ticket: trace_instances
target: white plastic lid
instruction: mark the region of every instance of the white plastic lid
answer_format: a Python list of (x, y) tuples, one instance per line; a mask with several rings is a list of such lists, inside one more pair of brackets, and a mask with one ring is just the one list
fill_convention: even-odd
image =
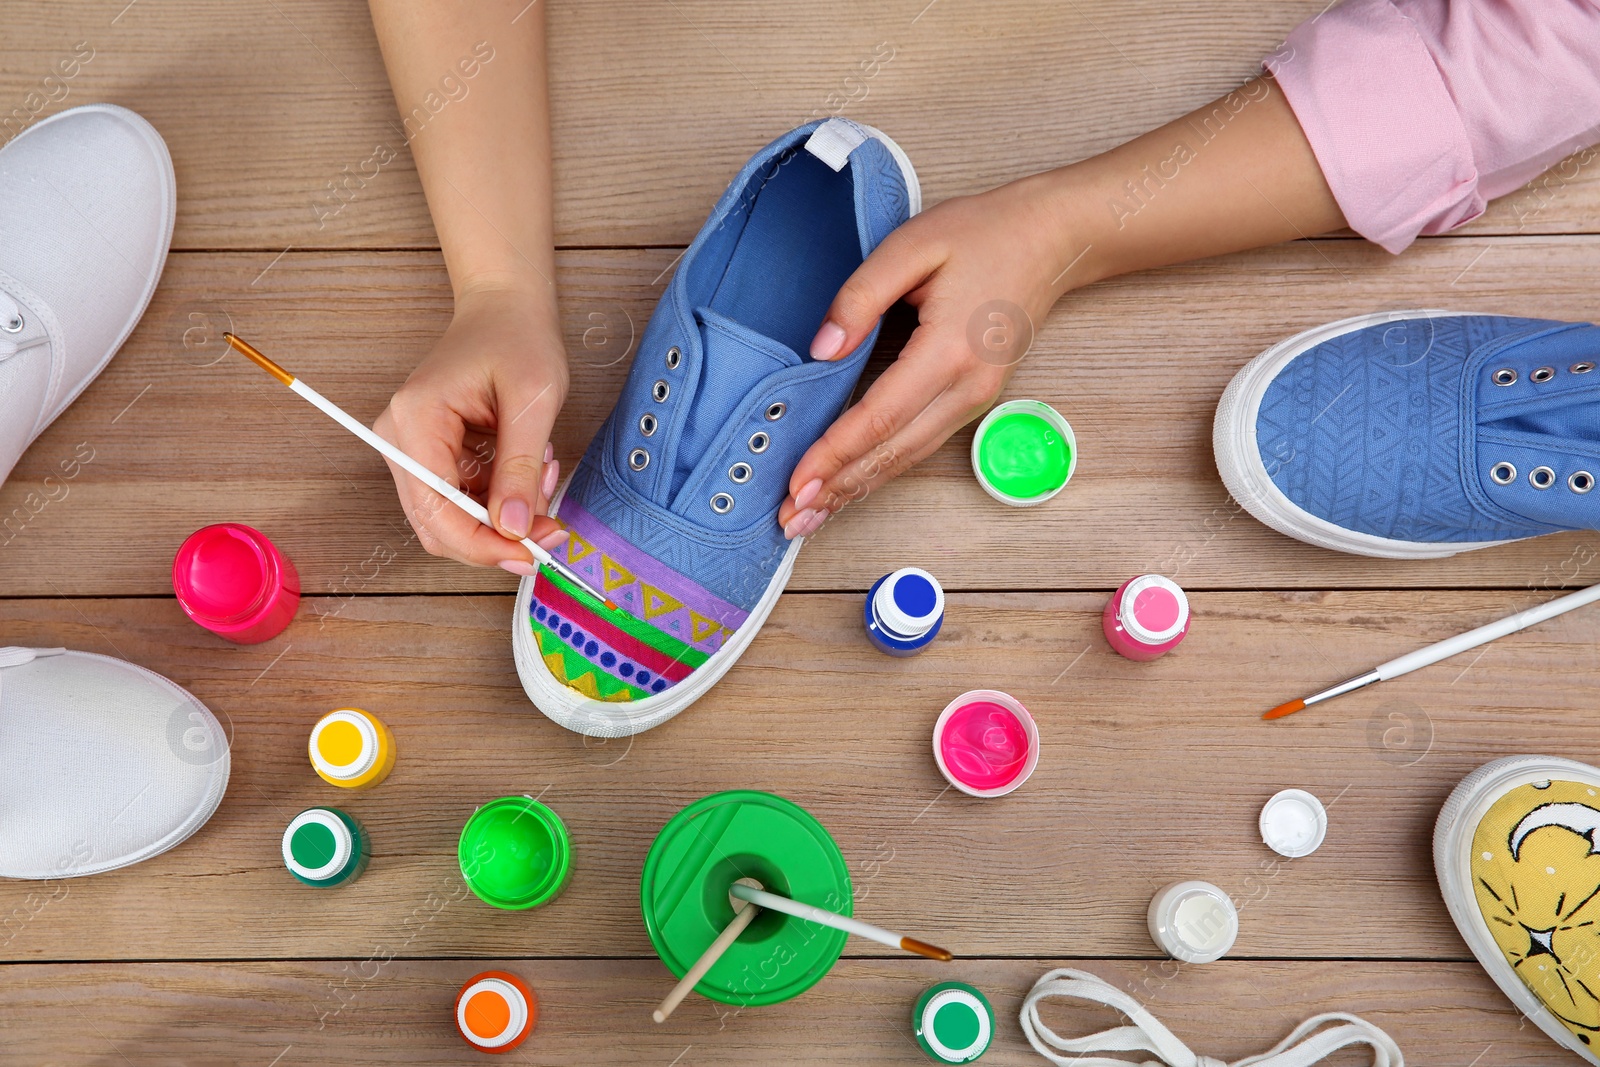
[(873, 612), (880, 624), (895, 634), (908, 638), (921, 637), (938, 622), (944, 611), (944, 594), (938, 581), (927, 571), (914, 567), (907, 567), (891, 572), (878, 588), (873, 600)]
[[(993, 1023), (992, 1014), (988, 1006), (970, 991), (960, 988), (947, 988), (935, 994), (923, 1007), (918, 1034), (943, 1063), (958, 1064), (974, 1060), (986, 1050), (991, 1039)], [(941, 1040), (935, 1022), (942, 1009), (953, 1005), (963, 1005), (976, 1017), (977, 1033), (964, 1048), (952, 1048)]]
[(1169, 641), (1183, 631), (1189, 620), (1189, 605), (1184, 591), (1174, 582), (1160, 574), (1146, 574), (1131, 580), (1124, 589), (1118, 611), (1118, 620), (1127, 633), (1142, 644), (1161, 644)]
[(1237, 909), (1228, 895), (1215, 885), (1201, 881), (1183, 881), (1168, 885), (1157, 893), (1149, 906), (1147, 921), (1152, 938), (1160, 948), (1173, 958), (1186, 963), (1208, 963), (1219, 959), (1231, 949), (1236, 939), (1239, 926)]
[[(285, 864), (294, 873), (306, 879), (321, 880), (333, 877), (340, 872), (349, 861), (354, 849), (354, 839), (348, 826), (331, 810), (320, 808), (313, 808), (302, 812), (291, 821), (283, 836), (282, 853)], [(292, 846), (294, 837), (301, 829), (311, 825), (319, 825), (331, 832), (334, 844), (333, 857), (323, 865), (313, 868), (299, 862), (294, 856)]]
[[(367, 715), (352, 709), (339, 709), (323, 717), (314, 727), (309, 740), (310, 757), (316, 769), (329, 777), (344, 780), (360, 777), (375, 765), (379, 757), (379, 736), (375, 725)], [(355, 728), (360, 736), (360, 748), (353, 762), (342, 764), (332, 763), (323, 752), (320, 743), (323, 733), (334, 723), (345, 723)]]
[(1263, 841), (1274, 851), (1287, 858), (1297, 858), (1311, 854), (1323, 843), (1327, 830), (1327, 818), (1326, 809), (1317, 797), (1306, 791), (1298, 789), (1286, 789), (1271, 797), (1261, 811), (1259, 825)]
[[(473, 982), (460, 995), (457, 1006), (457, 1021), (459, 1030), (475, 1046), (488, 1049), (500, 1048), (513, 1042), (528, 1023), (529, 1006), (521, 991), (501, 978), (485, 977)], [(479, 993), (487, 993), (501, 997), (508, 1009), (509, 1019), (504, 1028), (499, 1034), (487, 1036), (467, 1022), (467, 1012), (470, 1004)]]

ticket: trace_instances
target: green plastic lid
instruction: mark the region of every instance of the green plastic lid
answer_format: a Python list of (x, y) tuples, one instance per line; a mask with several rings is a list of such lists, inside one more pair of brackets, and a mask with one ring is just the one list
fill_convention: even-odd
[(464, 826), (458, 846), (459, 865), (467, 885), (479, 898), (493, 906), (510, 910), (532, 908), (546, 903), (558, 896), (571, 874), (571, 848), (568, 833), (560, 818), (547, 806), (527, 796), (502, 797), (478, 808)]
[(972, 450), (972, 463), (981, 485), (993, 498), (1015, 506), (1030, 506), (1047, 500), (1065, 486), (1076, 467), (1076, 440), (1069, 423), (1053, 408), (1037, 400), (1014, 400), (997, 406), (983, 419), (975, 435)]
[(300, 882), (319, 887), (332, 887), (359, 875), (368, 853), (365, 835), (359, 824), (345, 812), (332, 808), (311, 808), (301, 812), (288, 825), (282, 838), (282, 855), (286, 867)]
[(916, 1002), (912, 1014), (913, 1030), (918, 1044), (929, 1058), (940, 1064), (963, 1064), (975, 1061), (988, 1049), (994, 1033), (994, 1015), (992, 1007), (981, 992), (968, 984), (953, 981), (936, 984), (925, 991)]
[[(742, 877), (754, 878), (767, 890), (847, 915), (852, 913), (852, 887), (843, 856), (830, 835), (808, 812), (782, 797), (758, 791), (730, 791), (707, 796), (683, 809), (666, 824), (647, 853), (641, 880), (641, 905), (647, 932), (658, 955), (675, 975), (682, 977), (735, 916), (727, 895), (730, 884)], [(846, 933), (768, 910), (756, 918), (694, 987), (702, 995), (719, 1002), (744, 1006), (770, 1005), (793, 998), (820, 981), (844, 950)]]

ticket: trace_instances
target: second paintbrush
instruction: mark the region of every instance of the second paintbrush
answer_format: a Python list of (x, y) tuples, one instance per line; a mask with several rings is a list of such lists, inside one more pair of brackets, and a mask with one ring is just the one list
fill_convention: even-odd
[(886, 930), (847, 916), (736, 882), (729, 889), (730, 895), (763, 908), (779, 912), (837, 929), (893, 947), (941, 961), (950, 961), (954, 957), (947, 950)]
[[(486, 508), (364, 425), (236, 335), (224, 333), (227, 343), (387, 458), (485, 526), (494, 528)], [(578, 575), (552, 557), (549, 552), (530, 538), (524, 537), (519, 541), (539, 563), (549, 567), (611, 610), (617, 610), (617, 605), (598, 592)]]

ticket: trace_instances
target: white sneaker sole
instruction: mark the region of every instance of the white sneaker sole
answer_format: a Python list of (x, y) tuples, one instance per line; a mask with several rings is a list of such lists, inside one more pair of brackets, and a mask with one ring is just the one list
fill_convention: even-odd
[[(520, 582), (513, 615), (513, 653), (519, 677), (531, 700), (548, 718), (569, 730), (592, 737), (611, 738), (633, 735), (667, 722), (708, 692), (734, 664), (752, 642), (785, 589), (805, 537), (792, 541), (761, 599), (733, 636), (685, 680), (658, 694), (630, 702), (607, 702), (588, 698), (556, 680), (542, 660), (528, 620), (535, 579), (526, 577)], [(862, 127), (886, 146), (899, 167), (907, 184), (910, 214), (921, 212), (920, 184), (909, 158), (891, 138), (871, 126)], [(566, 489), (565, 483), (550, 504), (549, 514), (554, 515)]]
[(1304, 331), (1265, 350), (1236, 374), (1221, 397), (1214, 421), (1213, 440), (1215, 459), (1221, 477), (1232, 498), (1264, 525), (1303, 542), (1339, 552), (1391, 559), (1433, 559), (1510, 543), (1514, 539), (1451, 543), (1417, 542), (1386, 538), (1347, 529), (1312, 514), (1292, 502), (1272, 481), (1259, 450), (1256, 429), (1260, 406), (1266, 390), (1292, 359), (1303, 352), (1340, 335), (1385, 322), (1468, 314), (1443, 310), (1420, 310), (1413, 312), (1371, 314), (1345, 319)]
[(1471, 852), (1477, 827), (1494, 802), (1513, 788), (1552, 779), (1594, 780), (1595, 769), (1575, 761), (1554, 757), (1524, 755), (1501, 758), (1478, 768), (1459, 783), (1444, 804), (1437, 819), (1433, 839), (1433, 859), (1441, 893), (1453, 921), (1479, 963), (1516, 1007), (1555, 1041), (1595, 1064), (1600, 1064), (1595, 1051), (1577, 1039), (1511, 969), (1477, 907), (1471, 868)]

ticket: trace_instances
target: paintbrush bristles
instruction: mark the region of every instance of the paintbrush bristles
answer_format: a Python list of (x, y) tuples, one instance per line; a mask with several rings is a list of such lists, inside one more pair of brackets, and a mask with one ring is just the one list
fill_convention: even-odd
[(946, 950), (909, 937), (902, 937), (901, 942), (902, 949), (925, 957), (943, 962), (953, 961), (953, 954)]
[(1307, 705), (1303, 699), (1296, 699), (1279, 706), (1263, 714), (1263, 719), (1272, 720), (1284, 717), (1304, 709)]
[(295, 378), (273, 361), (247, 342), (230, 332), (225, 332), (223, 336), (229, 345), (266, 371), (286, 386), (292, 386)]

